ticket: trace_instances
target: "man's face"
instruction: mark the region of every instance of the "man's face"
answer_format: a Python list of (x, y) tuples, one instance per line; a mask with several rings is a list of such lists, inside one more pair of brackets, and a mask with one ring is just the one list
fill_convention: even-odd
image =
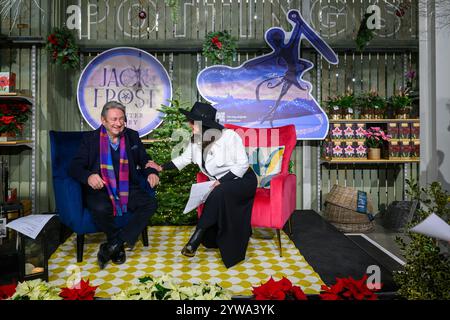
[(102, 117), (101, 120), (103, 125), (106, 129), (108, 133), (111, 137), (118, 137), (120, 134), (125, 128), (125, 115), (121, 110), (116, 108), (112, 108), (107, 111), (106, 117)]

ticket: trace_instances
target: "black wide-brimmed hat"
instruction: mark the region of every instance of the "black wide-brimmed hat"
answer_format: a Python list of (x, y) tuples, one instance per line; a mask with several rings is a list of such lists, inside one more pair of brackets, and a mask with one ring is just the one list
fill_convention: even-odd
[(216, 117), (217, 110), (209, 104), (200, 102), (195, 102), (191, 110), (192, 111), (188, 111), (183, 109), (178, 110), (185, 115), (189, 120), (198, 121), (202, 121), (202, 125), (209, 128), (213, 128), (221, 130), (224, 128), (221, 124), (217, 122)]

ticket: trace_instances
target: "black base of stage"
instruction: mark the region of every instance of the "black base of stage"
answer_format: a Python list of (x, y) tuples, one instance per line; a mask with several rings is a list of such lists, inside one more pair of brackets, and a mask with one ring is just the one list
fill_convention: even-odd
[(306, 260), (321, 277), (324, 282), (328, 285), (336, 283), (336, 277), (346, 277), (350, 276), (355, 279), (359, 279), (366, 274), (369, 266), (379, 266), (381, 273), (382, 292), (387, 296), (393, 295), (397, 288), (393, 280), (392, 275), (394, 271), (402, 270), (402, 265), (369, 241), (364, 237), (360, 235), (345, 235), (324, 219), (319, 214), (312, 210), (306, 210), (302, 211), (295, 211), (291, 218), (292, 233), (291, 237), (294, 243)]

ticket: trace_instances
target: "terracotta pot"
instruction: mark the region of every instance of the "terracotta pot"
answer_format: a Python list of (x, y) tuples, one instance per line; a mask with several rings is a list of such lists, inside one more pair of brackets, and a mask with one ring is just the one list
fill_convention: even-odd
[(353, 119), (353, 115), (351, 114), (346, 114), (344, 117), (345, 120), (348, 120)]
[(0, 137), (16, 137), (16, 133), (14, 132), (2, 132), (1, 134), (0, 132)]
[(406, 114), (397, 114), (396, 117), (398, 119), (408, 119), (409, 117), (409, 115), (405, 113)]
[(332, 120), (337, 120), (341, 119), (340, 115), (338, 114), (332, 114), (331, 118), (332, 116)]
[(368, 148), (368, 159), (371, 160), (380, 160), (381, 158), (381, 148)]

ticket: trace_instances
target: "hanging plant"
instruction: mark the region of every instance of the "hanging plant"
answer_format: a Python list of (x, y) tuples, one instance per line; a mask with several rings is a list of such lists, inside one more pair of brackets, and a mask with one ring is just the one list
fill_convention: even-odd
[(61, 28), (54, 28), (51, 34), (47, 37), (46, 48), (50, 54), (52, 63), (56, 63), (58, 65), (62, 65), (66, 69), (71, 68), (75, 69), (79, 68), (79, 50), (75, 38), (74, 34), (65, 26)]
[(226, 31), (219, 31), (215, 32), (211, 32), (207, 35), (203, 44), (203, 55), (209, 59), (213, 64), (230, 64), (232, 61), (236, 53), (236, 40)]
[(361, 22), (355, 42), (358, 50), (361, 51), (365, 48), (368, 43), (369, 42), (373, 39), (375, 35), (373, 30), (368, 28), (367, 25), (368, 18), (372, 16), (372, 13), (366, 13), (364, 16), (363, 20)]

